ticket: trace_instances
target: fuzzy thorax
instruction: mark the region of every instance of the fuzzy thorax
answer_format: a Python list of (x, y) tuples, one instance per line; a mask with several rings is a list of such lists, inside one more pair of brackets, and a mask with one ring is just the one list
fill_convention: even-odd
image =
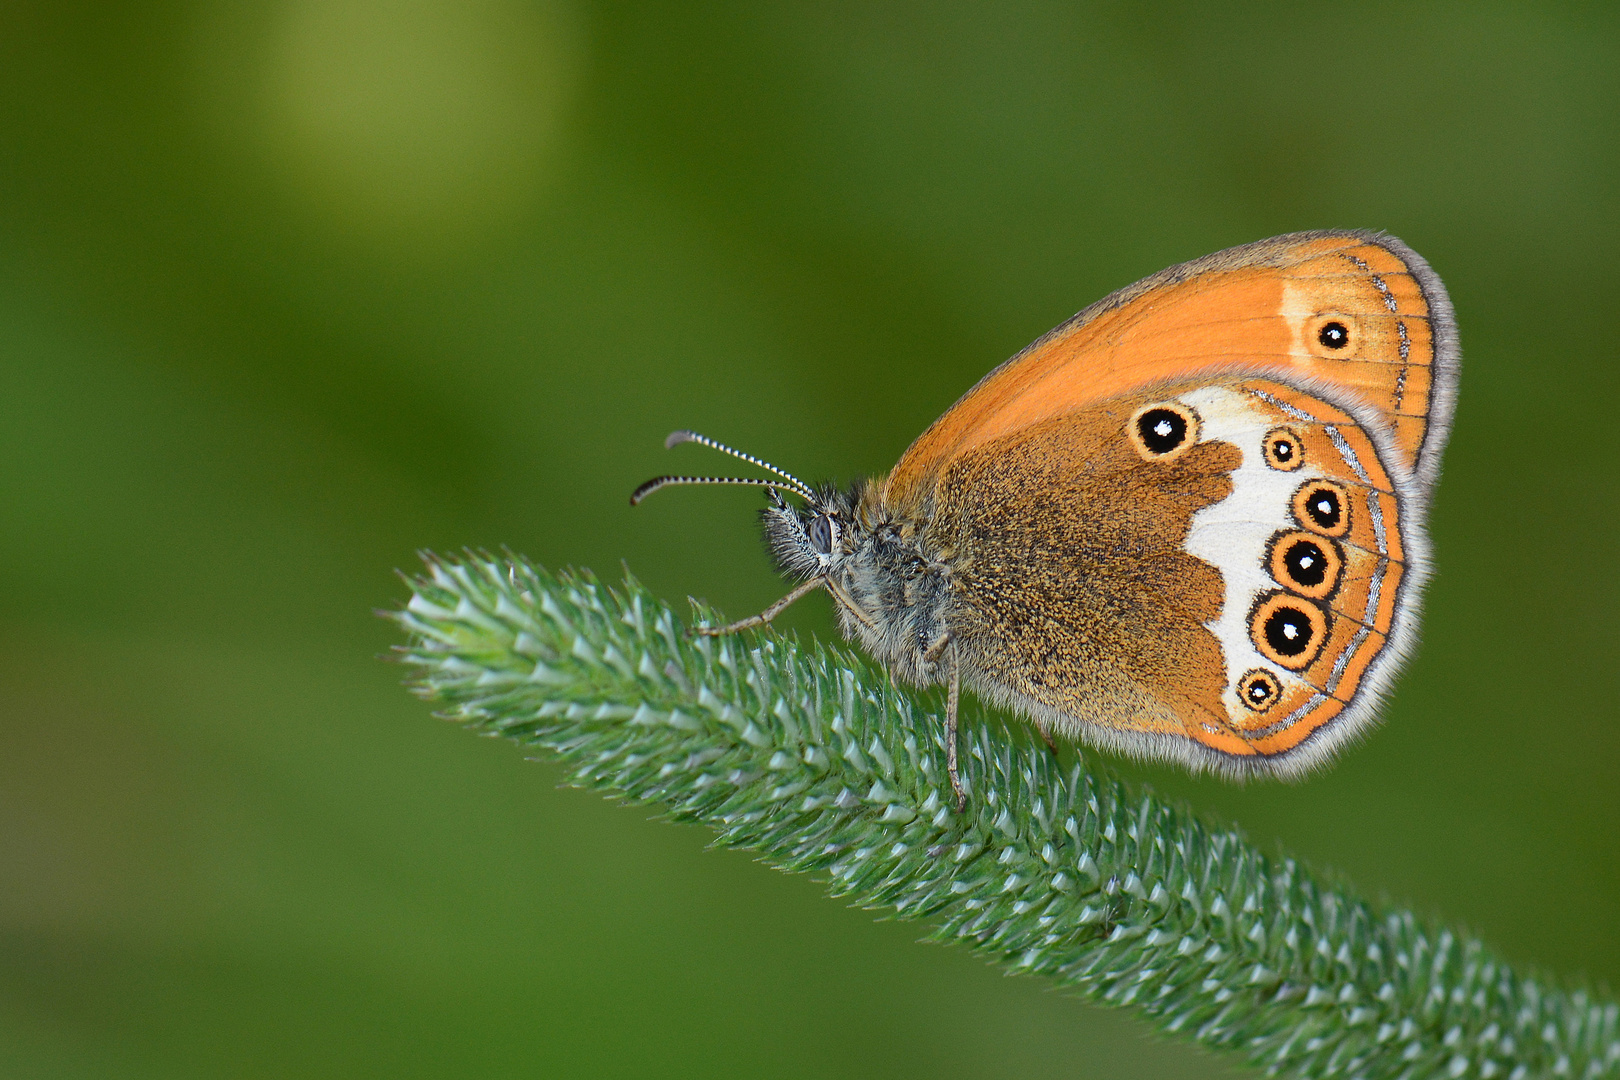
[(929, 547), (921, 521), (896, 515), (881, 497), (882, 483), (862, 479), (846, 491), (824, 486), (801, 510), (779, 503), (762, 512), (763, 529), (775, 560), (784, 573), (801, 581), (822, 579), (835, 601), (840, 629), (903, 680), (920, 686), (940, 682), (945, 677), (940, 652), (946, 638), (949, 609), (949, 571)]

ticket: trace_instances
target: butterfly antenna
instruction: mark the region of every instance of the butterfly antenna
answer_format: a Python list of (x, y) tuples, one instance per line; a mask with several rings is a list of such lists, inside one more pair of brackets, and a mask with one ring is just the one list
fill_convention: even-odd
[(696, 443), (740, 459), (773, 473), (787, 480), (791, 489), (807, 499), (815, 499), (815, 494), (809, 486), (791, 474), (752, 455), (739, 451), (700, 434), (689, 430), (678, 430), (671, 433), (665, 440), (666, 449), (688, 442)]
[(630, 504), (634, 506), (654, 492), (666, 486), (687, 485), (734, 485), (764, 487), (770, 489), (771, 494), (779, 506), (785, 506), (780, 497), (780, 490), (786, 488), (802, 495), (806, 494), (775, 481), (751, 478), (681, 476), (667, 475), (654, 478), (640, 485), (631, 495)]

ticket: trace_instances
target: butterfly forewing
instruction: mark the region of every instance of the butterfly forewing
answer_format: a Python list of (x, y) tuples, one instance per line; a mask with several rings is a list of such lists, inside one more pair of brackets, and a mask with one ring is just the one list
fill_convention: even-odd
[(1038, 421), (1148, 386), (1202, 372), (1273, 369), (1290, 379), (1314, 380), (1349, 393), (1376, 413), (1390, 432), (1398, 463), (1424, 487), (1432, 484), (1451, 415), (1459, 360), (1450, 306), (1441, 283), (1419, 256), (1391, 237), (1354, 231), (1294, 234), (1235, 248), (1161, 272), (1092, 305), (986, 376), (911, 446), (886, 481), (895, 506), (925, 499), (941, 468), (974, 446), (1011, 434)]

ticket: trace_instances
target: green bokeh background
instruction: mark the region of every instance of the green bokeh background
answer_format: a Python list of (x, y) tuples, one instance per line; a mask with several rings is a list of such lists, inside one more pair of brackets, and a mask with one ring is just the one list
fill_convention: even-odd
[[(1601, 983), (1620, 977), (1619, 443), (1620, 29), (1613, 5), (1537, 4), (578, 4), (485, 0), (282, 0), (107, 4), (14, 0), (0, 5), (0, 1075), (21, 1077), (676, 1076), (839, 1077), (1189, 1077), (1221, 1074), (1222, 1063), (951, 949), (915, 945), (916, 925), (879, 922), (682, 828), (556, 785), (560, 772), (432, 719), (379, 657), (397, 638), (371, 611), (399, 603), (416, 549), (506, 545), (549, 564), (630, 565), (657, 591), (748, 614), (781, 594), (755, 533), (753, 492), (671, 491), (632, 512), (626, 493), (656, 471), (717, 467), (700, 448), (659, 449), (666, 431), (691, 425), (819, 480), (880, 471), (981, 373), (1086, 303), (1164, 265), (1296, 228), (1383, 227), (1424, 253), (1452, 289), (1465, 351), (1462, 402), (1433, 521), (1438, 563), (1423, 646), (1374, 736), (1307, 784), (1238, 788), (1145, 766), (1126, 770), (1383, 895), (1480, 931), (1512, 960)], [(783, 620), (805, 634), (832, 630), (822, 598)]]

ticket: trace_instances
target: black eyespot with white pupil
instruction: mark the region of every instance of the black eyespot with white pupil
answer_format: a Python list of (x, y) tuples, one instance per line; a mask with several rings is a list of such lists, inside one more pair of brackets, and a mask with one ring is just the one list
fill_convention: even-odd
[(1293, 500), (1294, 516), (1305, 529), (1324, 535), (1338, 537), (1347, 534), (1349, 526), (1349, 493), (1338, 484), (1324, 480), (1317, 480), (1306, 484), (1297, 491)]
[(1289, 590), (1312, 600), (1327, 600), (1337, 591), (1344, 566), (1344, 553), (1337, 543), (1317, 533), (1293, 530), (1277, 533), (1268, 545), (1267, 569), (1275, 581)]
[(1271, 467), (1283, 471), (1292, 471), (1300, 467), (1304, 461), (1304, 447), (1297, 433), (1285, 428), (1278, 428), (1268, 433), (1264, 438), (1263, 445), (1264, 454), (1267, 462)]
[(1256, 713), (1263, 713), (1275, 705), (1281, 694), (1281, 688), (1276, 678), (1271, 674), (1261, 669), (1256, 669), (1244, 674), (1238, 685), (1238, 697), (1247, 708)]
[(1289, 607), (1279, 607), (1270, 614), (1264, 625), (1264, 632), (1267, 641), (1276, 652), (1284, 656), (1292, 657), (1302, 655), (1310, 645), (1313, 627), (1304, 612)]
[(1282, 592), (1275, 592), (1260, 601), (1250, 616), (1251, 638), (1262, 656), (1290, 670), (1297, 671), (1304, 670), (1316, 659), (1329, 635), (1331, 621), (1327, 613), (1312, 600)]
[(1176, 460), (1198, 443), (1201, 425), (1197, 412), (1182, 402), (1171, 400), (1145, 403), (1133, 413), (1125, 425), (1125, 434), (1129, 443), (1142, 460), (1158, 465)]
[(1345, 348), (1349, 344), (1350, 338), (1349, 329), (1340, 321), (1330, 321), (1322, 326), (1318, 333), (1318, 339), (1321, 345), (1327, 348), (1336, 350)]
[(1320, 546), (1310, 540), (1297, 540), (1288, 546), (1282, 557), (1290, 580), (1308, 587), (1317, 587), (1325, 581), (1329, 564), (1326, 555)]
[(1137, 420), (1137, 431), (1143, 445), (1151, 453), (1158, 455), (1168, 454), (1183, 444), (1187, 437), (1188, 427), (1186, 419), (1180, 413), (1164, 408), (1156, 408), (1143, 413)]
[(821, 514), (812, 519), (807, 530), (810, 542), (817, 552), (823, 555), (827, 555), (831, 553), (837, 540), (837, 526), (828, 515)]

